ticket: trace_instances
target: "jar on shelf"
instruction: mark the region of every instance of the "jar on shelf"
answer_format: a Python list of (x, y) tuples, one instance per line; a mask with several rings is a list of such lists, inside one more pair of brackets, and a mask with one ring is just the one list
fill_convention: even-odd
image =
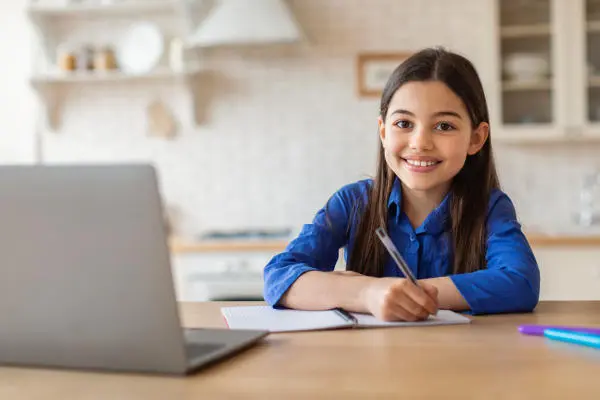
[(109, 46), (104, 46), (97, 49), (94, 55), (94, 70), (105, 71), (113, 70), (117, 68), (116, 57), (113, 49)]
[(79, 48), (77, 56), (77, 69), (83, 71), (89, 71), (94, 69), (94, 48), (89, 45), (84, 45)]
[(70, 72), (76, 69), (77, 60), (77, 56), (75, 51), (72, 46), (66, 45), (60, 45), (57, 50), (57, 57), (56, 55), (58, 70)]

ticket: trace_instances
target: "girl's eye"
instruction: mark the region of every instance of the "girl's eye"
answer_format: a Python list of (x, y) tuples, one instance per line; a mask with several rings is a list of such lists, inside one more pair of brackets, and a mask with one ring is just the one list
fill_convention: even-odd
[(394, 125), (401, 129), (408, 129), (412, 127), (412, 125), (410, 121), (404, 120), (399, 120), (401, 121), (397, 121)]
[(452, 125), (446, 122), (439, 122), (435, 127), (436, 130), (445, 131), (450, 131), (456, 129)]

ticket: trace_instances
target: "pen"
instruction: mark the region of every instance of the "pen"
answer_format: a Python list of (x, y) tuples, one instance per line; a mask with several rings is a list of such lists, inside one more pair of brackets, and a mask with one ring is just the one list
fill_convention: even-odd
[(341, 308), (334, 308), (333, 311), (335, 312), (346, 321), (352, 324), (352, 325), (356, 325), (357, 321), (355, 317), (351, 314), (345, 310)]
[(379, 238), (404, 275), (408, 279), (417, 286), (419, 286), (418, 282), (410, 269), (404, 260), (389, 236), (383, 228), (381, 227), (376, 229), (376, 233)]
[(596, 348), (600, 348), (600, 335), (593, 334), (589, 333), (584, 333), (554, 329), (546, 329), (544, 332), (544, 337), (554, 340), (586, 346)]
[(574, 326), (543, 325), (536, 325), (533, 324), (529, 325), (519, 325), (518, 329), (520, 333), (528, 335), (543, 336), (545, 330), (550, 329), (555, 329), (565, 331), (569, 331), (583, 333), (587, 333), (596, 334), (600, 335), (600, 328), (594, 328)]

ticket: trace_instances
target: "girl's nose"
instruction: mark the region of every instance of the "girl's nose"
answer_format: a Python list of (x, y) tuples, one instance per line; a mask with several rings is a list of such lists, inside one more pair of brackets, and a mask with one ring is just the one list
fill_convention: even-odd
[(410, 141), (409, 146), (410, 144), (411, 149), (418, 151), (425, 150), (431, 150), (433, 147), (432, 133), (422, 127), (416, 127), (411, 134)]

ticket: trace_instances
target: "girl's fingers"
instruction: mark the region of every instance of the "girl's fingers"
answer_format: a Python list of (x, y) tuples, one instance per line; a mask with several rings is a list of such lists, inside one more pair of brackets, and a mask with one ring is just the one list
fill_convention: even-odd
[(403, 291), (399, 299), (400, 305), (403, 309), (407, 311), (415, 317), (415, 318), (420, 320), (425, 319), (429, 316), (430, 312), (411, 298), (408, 293), (404, 292)]
[(389, 312), (402, 320), (411, 321), (427, 318), (429, 312), (420, 305), (414, 301), (406, 291), (406, 286), (411, 285), (411, 283), (402, 280), (390, 290), (386, 303)]
[(389, 320), (392, 321), (398, 321), (396, 320), (413, 322), (418, 320), (418, 317), (411, 312), (404, 308), (401, 304), (396, 303), (389, 306)]
[(438, 289), (435, 286), (427, 284), (422, 284), (422, 287), (431, 298), (435, 301), (436, 307), (436, 308), (440, 309), (439, 308)]
[(403, 291), (396, 288), (393, 288), (386, 293), (382, 306), (381, 313), (382, 319), (388, 321), (396, 321), (400, 320), (405, 321), (416, 321), (417, 317), (412, 313), (403, 307), (403, 302), (406, 302), (406, 296)]
[(437, 294), (434, 299), (431, 295), (420, 287), (416, 286), (410, 282), (407, 282), (404, 289), (406, 294), (416, 303), (420, 306), (424, 308), (430, 314), (436, 314), (438, 309), (437, 302)]

